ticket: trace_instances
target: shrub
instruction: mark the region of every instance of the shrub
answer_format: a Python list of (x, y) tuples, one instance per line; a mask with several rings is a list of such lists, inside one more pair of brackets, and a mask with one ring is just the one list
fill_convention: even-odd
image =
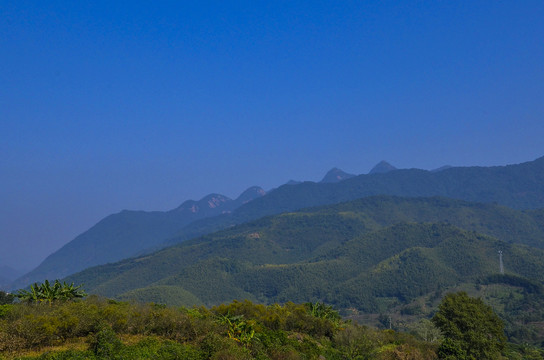
[(106, 326), (94, 335), (90, 342), (90, 350), (97, 356), (102, 359), (116, 359), (122, 347), (122, 343), (115, 333), (112, 328)]
[(4, 317), (10, 312), (13, 307), (13, 305), (9, 304), (3, 304), (5, 305), (0, 305), (0, 319)]

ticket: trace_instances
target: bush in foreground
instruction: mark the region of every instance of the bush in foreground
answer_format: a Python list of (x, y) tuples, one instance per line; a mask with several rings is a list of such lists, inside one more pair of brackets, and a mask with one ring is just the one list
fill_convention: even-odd
[(153, 304), (141, 305), (113, 301), (92, 296), (87, 299), (69, 302), (54, 302), (50, 305), (35, 303), (24, 303), (14, 304), (0, 315), (0, 355), (10, 359), (228, 359), (317, 359), (321, 356), (331, 359), (431, 359), (435, 358), (435, 346), (417, 340), (411, 336), (390, 331), (379, 331), (342, 321), (332, 309), (324, 305), (308, 304), (263, 305), (237, 301), (211, 308), (171, 308)]
[[(468, 354), (454, 337), (444, 330), (445, 340), (441, 343), (437, 341), (426, 341), (408, 334), (387, 330), (378, 330), (343, 321), (331, 307), (321, 304), (296, 304), (292, 303), (267, 305), (255, 304), (249, 301), (238, 301), (210, 308), (174, 308), (151, 304), (144, 305), (119, 302), (92, 296), (86, 299), (68, 302), (38, 303), (23, 303), (4, 305), (0, 314), (0, 359), (51, 360), (76, 359), (124, 359), (275, 359), (326, 359), (330, 360), (363, 359), (392, 360), (397, 359), (424, 360), (439, 359), (438, 353), (463, 359), (475, 358), (473, 353)], [(533, 348), (508, 346), (503, 350), (495, 349), (492, 356), (504, 356), (510, 359), (543, 359), (542, 350)], [(436, 318), (445, 310), (443, 305)]]

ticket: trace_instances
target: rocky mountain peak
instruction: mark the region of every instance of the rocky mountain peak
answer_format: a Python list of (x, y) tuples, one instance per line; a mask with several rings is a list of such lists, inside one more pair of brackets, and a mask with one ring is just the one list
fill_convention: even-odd
[(375, 174), (386, 173), (394, 170), (398, 169), (386, 161), (382, 160), (370, 170), (369, 174)]
[(255, 199), (263, 196), (266, 195), (266, 191), (260, 187), (258, 186), (252, 186), (243, 192), (236, 200), (237, 202), (246, 203)]
[(216, 208), (230, 201), (232, 201), (231, 199), (223, 195), (217, 194), (209, 194), (198, 202), (210, 208)]
[(321, 181), (321, 183), (334, 183), (339, 182), (353, 177), (357, 175), (355, 175), (347, 173), (338, 168), (334, 168), (330, 170), (329, 170)]

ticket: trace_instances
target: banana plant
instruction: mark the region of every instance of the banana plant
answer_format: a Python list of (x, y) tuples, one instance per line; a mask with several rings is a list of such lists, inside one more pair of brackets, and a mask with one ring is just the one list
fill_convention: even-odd
[(30, 291), (22, 289), (17, 292), (16, 297), (22, 301), (39, 303), (44, 302), (48, 303), (51, 306), (54, 301), (61, 300), (68, 300), (76, 298), (80, 298), (86, 296), (86, 293), (80, 289), (82, 285), (76, 286), (72, 283), (68, 285), (66, 282), (62, 283), (57, 279), (52, 285), (48, 280), (45, 280), (43, 284), (35, 283), (30, 286)]
[(243, 344), (243, 345), (248, 346), (256, 336), (256, 333), (254, 327), (256, 323), (252, 320), (245, 321), (243, 315), (232, 316), (229, 312), (225, 315), (220, 315), (218, 318), (219, 322), (227, 325), (227, 335), (232, 339)]
[(65, 282), (62, 283), (62, 286), (59, 281), (60, 291), (60, 299), (65, 300), (66, 300), (85, 297), (87, 295), (83, 290), (79, 290), (81, 289), (82, 285), (76, 286), (74, 286), (74, 283), (68, 284)]
[(338, 320), (341, 318), (339, 314), (332, 306), (324, 304), (319, 302), (313, 303), (309, 302), (305, 304), (309, 314), (315, 317), (332, 320)]
[(35, 283), (30, 286), (30, 291), (22, 289), (20, 290), (15, 294), (17, 298), (18, 298), (23, 301), (32, 302), (32, 301), (37, 302), (39, 302), (42, 297), (40, 289), (41, 288), (39, 284)]
[(53, 285), (50, 284), (48, 280), (45, 280), (43, 284), (41, 286), (41, 291), (43, 295), (41, 301), (48, 302), (50, 306), (51, 305), (53, 301), (58, 299), (59, 297), (60, 289), (60, 285), (57, 280)]

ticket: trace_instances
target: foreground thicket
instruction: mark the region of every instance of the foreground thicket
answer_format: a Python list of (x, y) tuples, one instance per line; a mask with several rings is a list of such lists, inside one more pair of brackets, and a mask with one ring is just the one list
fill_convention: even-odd
[[(425, 337), (431, 325), (428, 319), (424, 331), (412, 335), (388, 330), (377, 330), (345, 321), (329, 306), (319, 303), (268, 305), (255, 304), (247, 300), (209, 308), (176, 308), (153, 304), (145, 305), (114, 301), (90, 295), (87, 299), (66, 302), (9, 304), (0, 306), (0, 359), (181, 359), (412, 359), (437, 359), (442, 339)], [(501, 356), (511, 359), (543, 359), (540, 350), (519, 347), (506, 349)]]
[(371, 329), (342, 321), (335, 311), (323, 304), (310, 304), (260, 305), (245, 301), (209, 308), (171, 308), (159, 305), (139, 305), (108, 300), (92, 296), (84, 300), (54, 303), (50, 306), (36, 303), (2, 305), (0, 312), (0, 358), (16, 359), (318, 359), (321, 355), (328, 359), (434, 359), (437, 345), (424, 342), (406, 334)]

